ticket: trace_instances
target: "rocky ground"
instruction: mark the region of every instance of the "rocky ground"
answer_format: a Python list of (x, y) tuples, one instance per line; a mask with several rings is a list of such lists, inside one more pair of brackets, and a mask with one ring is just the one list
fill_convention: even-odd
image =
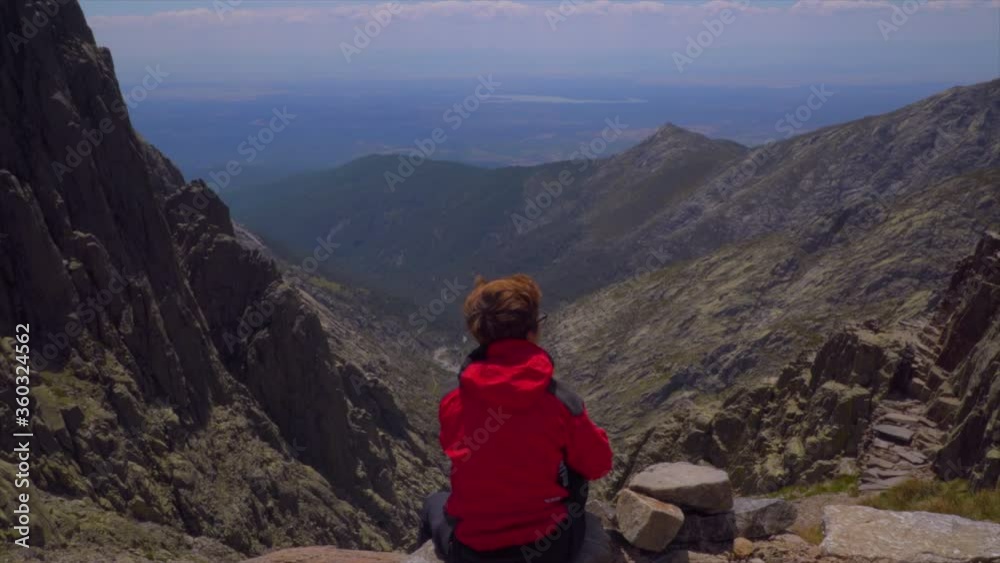
[[(753, 563), (967, 563), (1000, 561), (1000, 524), (973, 521), (955, 516), (922, 512), (894, 512), (853, 505), (864, 497), (818, 496), (795, 502), (762, 498), (733, 498), (731, 485), (725, 472), (710, 467), (676, 463), (652, 466), (639, 473), (619, 495), (615, 508), (595, 503), (589, 508), (602, 516), (588, 520), (588, 537), (583, 554), (573, 563), (724, 563), (738, 561)], [(258, 557), (245, 563), (349, 563), (369, 561), (395, 561), (409, 563), (439, 563), (430, 542), (412, 554), (380, 554), (319, 547), (284, 550)], [(811, 542), (788, 530), (813, 528), (819, 522), (823, 535)]]

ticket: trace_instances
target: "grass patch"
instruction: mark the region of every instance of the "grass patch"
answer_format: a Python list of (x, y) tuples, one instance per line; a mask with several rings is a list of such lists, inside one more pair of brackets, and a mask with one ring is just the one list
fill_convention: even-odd
[(967, 482), (963, 480), (956, 480), (948, 482), (912, 480), (903, 483), (862, 502), (864, 505), (879, 509), (901, 511), (923, 511), (956, 515), (976, 520), (984, 520), (1000, 523), (1000, 487), (975, 491), (970, 489)]
[(341, 284), (326, 278), (318, 276), (309, 276), (309, 282), (313, 285), (322, 289), (336, 293), (340, 293), (344, 291), (345, 287)]
[(859, 480), (857, 476), (851, 476), (842, 476), (826, 481), (810, 485), (795, 485), (785, 487), (777, 491), (776, 495), (786, 500), (796, 500), (823, 494), (829, 494), (846, 493), (852, 496), (858, 496), (858, 492)]
[(818, 545), (823, 542), (824, 536), (823, 530), (821, 525), (817, 525), (806, 528), (797, 530), (794, 532), (800, 537), (811, 544)]

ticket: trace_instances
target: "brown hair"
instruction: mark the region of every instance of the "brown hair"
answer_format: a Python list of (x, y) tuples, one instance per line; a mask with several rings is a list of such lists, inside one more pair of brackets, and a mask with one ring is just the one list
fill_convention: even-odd
[(487, 345), (498, 340), (515, 338), (523, 339), (537, 329), (539, 306), (542, 294), (539, 286), (529, 275), (517, 274), (509, 277), (488, 281), (481, 276), (476, 277), (474, 288), (466, 298), (463, 310), (468, 329), (480, 344)]

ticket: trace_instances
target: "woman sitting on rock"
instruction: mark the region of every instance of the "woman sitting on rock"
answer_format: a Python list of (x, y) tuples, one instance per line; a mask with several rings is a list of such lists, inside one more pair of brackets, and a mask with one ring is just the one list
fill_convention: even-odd
[(434, 493), (425, 503), (421, 532), (422, 540), (433, 539), (438, 555), (450, 563), (499, 562), (566, 563), (573, 560), (584, 541), (587, 482), (604, 476), (612, 467), (612, 454), (606, 432), (594, 424), (588, 416), (581, 399), (553, 378), (554, 364), (547, 352), (537, 345), (540, 324), (545, 317), (539, 316), (540, 288), (532, 278), (521, 274), (488, 282), (480, 277), (463, 305), (467, 327), (481, 345), (469, 355), (460, 372), (458, 388), (445, 396), (440, 405), (441, 446), (451, 461), (451, 492)]

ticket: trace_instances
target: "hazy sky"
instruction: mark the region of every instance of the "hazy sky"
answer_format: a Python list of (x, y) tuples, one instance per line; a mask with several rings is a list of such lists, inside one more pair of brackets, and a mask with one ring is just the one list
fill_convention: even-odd
[(146, 65), (159, 65), (177, 80), (200, 82), (257, 82), (343, 78), (433, 78), (495, 73), (524, 75), (616, 77), (654, 82), (785, 86), (824, 82), (859, 83), (976, 82), (1000, 76), (1000, 0), (896, 0), (706, 1), (591, 1), (535, 2), (527, 0), (481, 1), (403, 1), (394, 4), (314, 1), (193, 0), (159, 1), (81, 0), (99, 42), (112, 48), (123, 84), (140, 77)]

